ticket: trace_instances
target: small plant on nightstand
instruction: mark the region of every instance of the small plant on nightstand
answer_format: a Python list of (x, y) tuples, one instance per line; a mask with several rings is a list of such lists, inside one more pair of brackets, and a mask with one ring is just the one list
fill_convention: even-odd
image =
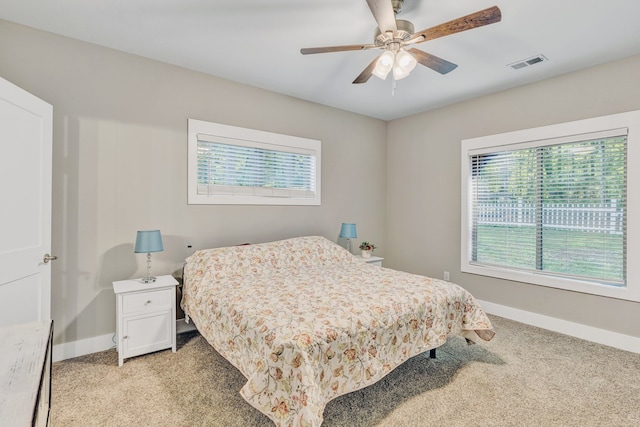
[(376, 247), (373, 243), (370, 243), (366, 241), (364, 241), (360, 244), (359, 248), (362, 252), (362, 257), (365, 258), (370, 258), (372, 254)]

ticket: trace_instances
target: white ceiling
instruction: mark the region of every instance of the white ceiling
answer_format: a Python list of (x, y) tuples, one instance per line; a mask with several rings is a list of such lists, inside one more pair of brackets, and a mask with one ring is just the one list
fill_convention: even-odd
[[(381, 50), (371, 50), (302, 55), (299, 48), (372, 43), (376, 24), (365, 0), (0, 0), (0, 18), (44, 30), (315, 102), (386, 120), (393, 119), (640, 53), (640, 0), (406, 0), (398, 18), (411, 21), (418, 31), (496, 5), (502, 10), (502, 22), (429, 41), (415, 47), (458, 64), (458, 68), (444, 76), (419, 64), (409, 77), (397, 82), (394, 94), (390, 75), (385, 82), (373, 76), (367, 84), (355, 85), (351, 83)], [(517, 71), (507, 65), (543, 54), (549, 60)]]

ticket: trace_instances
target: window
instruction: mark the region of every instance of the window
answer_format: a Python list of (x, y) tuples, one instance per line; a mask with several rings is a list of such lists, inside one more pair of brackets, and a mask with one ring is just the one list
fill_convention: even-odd
[(189, 204), (258, 204), (281, 205), (320, 205), (320, 141), (270, 133), (266, 132), (189, 119)]
[(463, 182), (462, 271), (632, 300), (640, 300), (640, 287), (634, 282), (635, 268), (627, 264), (639, 243), (630, 232), (629, 220), (638, 202), (627, 190), (632, 179), (626, 164), (639, 158), (630, 140), (640, 130), (638, 112), (617, 115), (462, 141)]
[(597, 281), (617, 286), (625, 286), (626, 251), (624, 233), (626, 222), (626, 154), (627, 128), (600, 135), (579, 135), (576, 142), (546, 141), (531, 148), (521, 148), (517, 145), (504, 147), (497, 151), (470, 154), (471, 172), (471, 191), (470, 198), (472, 214), (471, 263), (521, 269)]

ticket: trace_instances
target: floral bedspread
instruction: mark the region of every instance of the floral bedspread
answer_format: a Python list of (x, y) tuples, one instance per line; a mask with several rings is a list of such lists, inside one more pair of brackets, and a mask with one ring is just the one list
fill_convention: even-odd
[(486, 340), (493, 338), (492, 324), (470, 293), (459, 286), (451, 283), (367, 264), (338, 245), (322, 237), (310, 236), (263, 244), (197, 251), (186, 260), (182, 307), (201, 333), (218, 352), (241, 371), (248, 381), (240, 391), (244, 399), (271, 419), (278, 426), (321, 426), (326, 403), (339, 396), (374, 383), (411, 357), (443, 344), (449, 335), (462, 335), (472, 340), (478, 336)]

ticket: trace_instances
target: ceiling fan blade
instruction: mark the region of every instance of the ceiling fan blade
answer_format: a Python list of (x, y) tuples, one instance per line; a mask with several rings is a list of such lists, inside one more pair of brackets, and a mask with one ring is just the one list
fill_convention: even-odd
[(476, 28), (501, 21), (501, 10), (496, 6), (484, 10), (461, 17), (425, 30), (414, 33), (406, 43), (421, 43), (430, 40), (464, 31)]
[(436, 56), (422, 51), (415, 48), (407, 49), (415, 58), (419, 63), (440, 73), (441, 74), (446, 74), (452, 71), (457, 68), (457, 64), (452, 63)]
[(375, 68), (377, 62), (379, 58), (379, 56), (377, 56), (361, 73), (361, 74), (351, 83), (356, 84), (366, 83), (372, 75), (372, 73)]
[(367, 3), (377, 23), (381, 33), (389, 31), (395, 32), (397, 29), (396, 19), (391, 0), (367, 0)]
[(303, 48), (299, 51), (304, 55), (311, 54), (324, 53), (345, 51), (364, 50), (368, 49), (377, 48), (377, 46), (371, 44), (359, 45), (355, 45), (333, 46), (325, 47)]

